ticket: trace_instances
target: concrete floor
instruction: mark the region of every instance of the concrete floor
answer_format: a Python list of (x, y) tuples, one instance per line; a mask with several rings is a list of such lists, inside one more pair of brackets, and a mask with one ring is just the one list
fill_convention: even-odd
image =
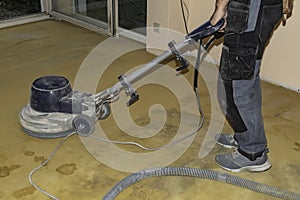
[[(35, 78), (46, 75), (61, 75), (66, 77), (73, 83), (79, 67), (86, 56), (95, 46), (106, 38), (98, 34), (61, 21), (48, 20), (0, 30), (0, 77), (1, 105), (0, 121), (1, 125), (0, 138), (0, 199), (50, 199), (30, 185), (28, 178), (29, 172), (45, 160), (57, 145), (61, 139), (51, 139), (45, 140), (30, 137), (22, 132), (18, 119), (19, 110), (29, 101), (30, 84)], [(243, 172), (236, 175), (256, 181), (296, 192), (299, 191), (300, 179), (300, 94), (263, 82), (263, 112), (270, 151), (269, 157), (273, 165), (271, 169), (262, 173), (253, 173)], [(115, 170), (103, 164), (94, 158), (87, 150), (78, 136), (72, 136), (64, 144), (50, 162), (33, 176), (34, 182), (47, 191), (61, 199), (88, 200), (101, 199), (113, 185), (129, 174)], [(241, 199), (274, 199), (274, 198), (233, 186), (208, 180), (184, 177), (164, 177), (160, 178), (151, 178), (138, 183), (130, 187), (120, 194), (117, 199)], [(151, 87), (140, 91), (145, 100), (141, 100), (131, 110), (133, 118), (142, 119), (136, 122), (142, 124), (147, 123), (147, 110), (153, 99), (153, 91), (161, 100), (171, 117), (169, 126), (161, 131), (166, 134), (171, 134), (179, 120), (178, 105), (171, 100), (172, 95)], [(203, 133), (209, 124), (209, 120), (204, 122), (204, 128), (196, 136), (193, 143), (184, 154), (171, 165), (208, 169), (225, 172), (214, 163), (214, 156), (218, 153), (227, 151), (216, 145), (207, 157), (200, 159), (198, 158), (199, 149), (204, 137)], [(143, 50), (138, 50), (125, 55), (118, 59), (107, 72), (107, 77), (98, 88), (104, 88), (115, 82), (118, 73), (151, 60), (153, 56), (148, 54)], [(115, 133), (110, 138), (127, 140), (131, 138), (123, 136), (110, 118), (102, 122), (103, 128)], [(201, 88), (200, 92), (203, 105), (209, 105), (207, 88)], [(148, 142), (149, 146), (156, 145), (158, 140), (162, 143), (169, 141), (167, 136), (162, 134), (162, 138)], [(204, 106), (205, 115), (210, 115), (209, 106)], [(229, 127), (225, 124), (224, 131), (230, 131)], [(191, 79), (191, 72), (185, 75)], [(99, 60), (101, 64), (101, 54)]]

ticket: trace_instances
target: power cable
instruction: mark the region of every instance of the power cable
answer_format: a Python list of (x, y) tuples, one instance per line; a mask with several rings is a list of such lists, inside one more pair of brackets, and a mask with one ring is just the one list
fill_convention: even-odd
[(68, 138), (77, 133), (74, 132), (70, 134), (63, 138), (60, 142), (52, 152), (48, 158), (41, 164), (30, 172), (28, 178), (31, 185), (39, 191), (43, 193), (50, 198), (55, 200), (59, 200), (58, 198), (52, 195), (44, 190), (33, 182), (32, 177), (34, 173), (35, 173), (43, 167), (53, 158), (55, 154), (58, 150), (64, 143)]
[[(183, 19), (186, 33), (188, 34), (189, 33), (187, 25), (187, 21), (189, 17), (189, 11), (187, 6), (185, 2), (183, 1), (185, 0), (180, 0), (180, 2), (182, 14)], [(184, 8), (186, 9), (187, 13), (187, 18), (186, 15)]]

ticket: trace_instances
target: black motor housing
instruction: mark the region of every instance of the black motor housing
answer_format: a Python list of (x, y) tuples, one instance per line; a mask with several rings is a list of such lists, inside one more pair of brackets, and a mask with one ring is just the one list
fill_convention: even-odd
[(33, 82), (31, 87), (30, 104), (31, 108), (37, 111), (42, 112), (61, 112), (61, 109), (60, 100), (64, 97), (68, 95), (72, 92), (72, 89), (69, 82), (65, 77), (59, 76), (45, 76), (37, 79)]

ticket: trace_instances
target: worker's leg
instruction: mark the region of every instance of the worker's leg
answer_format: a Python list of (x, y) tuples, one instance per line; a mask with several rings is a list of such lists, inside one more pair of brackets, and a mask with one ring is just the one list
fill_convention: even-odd
[[(224, 45), (222, 53), (219, 82), (223, 85), (224, 92), (219, 91), (220, 105), (226, 113), (226, 117), (229, 123), (235, 132), (234, 138), (238, 143), (238, 151), (231, 154), (220, 155), (216, 157), (217, 163), (226, 169), (233, 171), (239, 171), (245, 169), (256, 171), (262, 171), (268, 169), (271, 165), (268, 161), (265, 151), (267, 145), (267, 141), (265, 136), (262, 116), (261, 111), (261, 92), (259, 75), (260, 67), (260, 61), (267, 41), (275, 25), (281, 17), (281, 1), (275, 5), (265, 7), (265, 1), (262, 0), (256, 24), (255, 29), (249, 32), (237, 33), (230, 31), (225, 35)], [(240, 6), (241, 1), (233, 5), (235, 9)], [(267, 17), (267, 22), (262, 18)], [(272, 17), (266, 15), (272, 13)], [(252, 13), (248, 16), (254, 16)], [(248, 6), (251, 7), (251, 2)], [(242, 6), (243, 9), (247, 7)]]

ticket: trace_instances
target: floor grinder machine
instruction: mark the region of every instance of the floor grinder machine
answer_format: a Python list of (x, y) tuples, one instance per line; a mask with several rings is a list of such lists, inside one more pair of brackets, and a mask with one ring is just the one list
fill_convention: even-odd
[[(196, 49), (194, 48), (199, 44), (197, 57), (195, 66), (194, 83), (194, 88), (197, 98), (197, 83), (198, 71), (203, 53), (212, 43), (215, 39), (223, 36), (223, 33), (217, 32), (224, 24), (224, 20), (220, 20), (214, 27), (208, 21), (187, 35), (183, 41), (177, 44), (173, 41), (168, 44), (170, 49), (165, 52), (148, 63), (142, 66), (128, 75), (122, 75), (118, 77), (119, 81), (114, 86), (96, 94), (72, 90), (70, 83), (66, 78), (59, 76), (46, 76), (36, 79), (32, 84), (31, 88), (30, 103), (23, 107), (19, 115), (21, 125), (25, 133), (31, 136), (39, 138), (54, 138), (65, 137), (59, 144), (46, 161), (29, 173), (29, 180), (32, 185), (41, 192), (53, 199), (58, 199), (33, 183), (32, 176), (35, 172), (48, 163), (58, 149), (68, 137), (76, 133), (82, 136), (89, 136), (93, 133), (95, 124), (98, 120), (102, 120), (108, 117), (110, 113), (110, 104), (118, 99), (119, 94), (123, 89), (130, 98), (126, 105), (129, 106), (136, 102), (139, 98), (138, 94), (131, 85), (146, 76), (160, 67), (159, 64), (168, 59), (174, 58), (181, 63), (181, 67), (177, 68), (178, 72), (190, 66), (184, 55), (187, 51)], [(121, 192), (128, 187), (136, 182), (149, 177), (160, 176), (188, 176), (209, 179), (231, 184), (282, 199), (300, 199), (300, 194), (256, 182), (229, 174), (204, 169), (177, 167), (165, 167), (161, 168), (146, 169), (140, 172), (134, 173), (125, 178), (115, 185), (103, 198), (103, 200), (112, 200)], [(202, 43), (205, 38), (205, 45)]]
[[(173, 57), (182, 64), (175, 70), (180, 71), (190, 66), (184, 55), (188, 50), (195, 49), (195, 43), (199, 44), (199, 50), (207, 49), (213, 40), (222, 36), (218, 30), (225, 24), (223, 19), (213, 26), (208, 21), (190, 33), (186, 35), (183, 41), (177, 44), (173, 41), (168, 44), (169, 49), (148, 63), (127, 75), (122, 75), (118, 77), (118, 81), (114, 86), (96, 94), (72, 90), (70, 83), (66, 78), (59, 76), (46, 76), (36, 79), (31, 86), (30, 103), (23, 107), (19, 115), (21, 125), (25, 133), (31, 136), (39, 138), (55, 138), (64, 137), (73, 132), (77, 132), (81, 136), (88, 136), (93, 133), (95, 122), (102, 120), (108, 117), (110, 113), (110, 104), (117, 99), (121, 90), (124, 90), (126, 94), (130, 98), (126, 105), (129, 106), (136, 102), (139, 98), (138, 94), (135, 90), (132, 85), (136, 82), (149, 74), (159, 68), (159, 64), (167, 59)], [(206, 44), (202, 46), (202, 40), (208, 38)]]

